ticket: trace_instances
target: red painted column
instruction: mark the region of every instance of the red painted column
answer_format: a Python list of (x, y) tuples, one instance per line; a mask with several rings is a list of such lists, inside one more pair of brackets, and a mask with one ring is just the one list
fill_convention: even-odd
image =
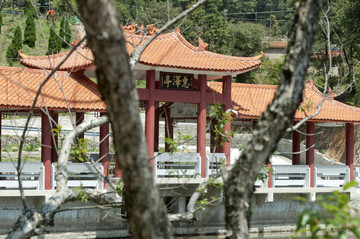
[(155, 109), (155, 121), (154, 138), (154, 152), (158, 152), (159, 150), (159, 119), (160, 121), (159, 109)]
[[(170, 108), (167, 108), (165, 114), (165, 138), (168, 138), (173, 139), (173, 120), (170, 116)], [(170, 145), (166, 143), (165, 144), (165, 152), (169, 152), (170, 150)]]
[[(306, 141), (306, 148), (309, 149), (306, 151), (306, 164), (309, 165), (310, 169), (310, 186), (313, 187), (314, 187), (314, 147), (312, 147), (314, 143), (315, 124), (314, 122), (307, 122), (307, 127), (306, 134), (307, 132)], [(310, 149), (307, 148), (309, 148), (311, 147), (313, 148)]]
[[(146, 88), (148, 89), (149, 95), (149, 99), (146, 103), (146, 108), (145, 129), (145, 134), (149, 157), (151, 159), (153, 159), (154, 155), (154, 135), (155, 113), (155, 102), (154, 98), (155, 84), (155, 70), (148, 70), (146, 73)], [(150, 160), (151, 166), (153, 166), (153, 160)]]
[(115, 159), (115, 175), (113, 175), (117, 178), (121, 178), (122, 176), (122, 171), (120, 169), (119, 164), (119, 160), (116, 156)]
[(206, 75), (199, 75), (198, 78), (198, 83), (200, 94), (200, 103), (198, 106), (197, 128), (197, 152), (200, 153), (201, 159), (201, 177), (204, 178), (206, 177), (206, 95), (207, 83), (207, 79)]
[(41, 161), (43, 162), (45, 169), (45, 190), (47, 190), (51, 189), (51, 178), (52, 180), (51, 171), (51, 162), (52, 148), (51, 150), (52, 142), (52, 131), (50, 123), (49, 116), (46, 114), (42, 112), (41, 115), (41, 129), (42, 127), (41, 142), (42, 146), (41, 151)]
[(210, 125), (210, 152), (213, 153), (217, 152), (219, 150), (218, 143), (215, 139), (216, 135), (215, 131), (214, 133), (215, 125), (217, 124), (217, 120), (213, 118), (212, 120), (211, 118)]
[[(224, 109), (225, 111), (229, 109), (231, 109), (231, 85), (232, 77), (229, 75), (223, 77), (223, 92), (222, 92), (224, 96)], [(224, 146), (222, 148), (222, 152), (225, 153), (228, 166), (230, 163), (230, 153), (231, 147), (230, 136), (228, 136), (228, 142), (224, 142)], [(229, 121), (226, 125), (225, 124), (224, 131), (229, 132), (231, 131), (231, 121)]]
[(271, 163), (269, 159), (269, 162), (267, 166), (268, 170), (269, 170), (268, 173), (268, 188), (272, 188), (273, 187), (272, 182), (272, 177), (273, 177), (271, 173), (272, 164)]
[(354, 124), (348, 123), (346, 125), (346, 165), (348, 165), (350, 170), (350, 181), (353, 181), (354, 177), (353, 178), (354, 170), (353, 164), (354, 158)]
[[(51, 162), (57, 162), (58, 158), (58, 151), (57, 153), (58, 147), (58, 136), (56, 135), (53, 136), (51, 142), (52, 142), (51, 155)], [(57, 127), (58, 125), (58, 113), (56, 112), (52, 112), (51, 116), (52, 118), (52, 127), (53, 129)]]
[[(2, 113), (0, 110), (0, 140), (2, 135)], [(2, 161), (1, 152), (2, 152), (1, 147), (1, 140), (0, 141), (0, 163)]]
[[(109, 124), (105, 124), (101, 126), (100, 127), (100, 138), (99, 159), (101, 159), (102, 165), (103, 163), (104, 173), (107, 177), (108, 176), (109, 160)], [(104, 180), (104, 190), (106, 187), (106, 183)], [(101, 113), (100, 116), (106, 115), (106, 113)]]
[(300, 165), (300, 156), (301, 156), (299, 152), (300, 152), (300, 142), (301, 138), (300, 137), (300, 133), (298, 131), (294, 130), (292, 132), (292, 165)]
[[(80, 125), (84, 120), (84, 112), (76, 112), (76, 126)], [(84, 139), (84, 134), (80, 134), (78, 137), (79, 139), (81, 139), (79, 138)]]

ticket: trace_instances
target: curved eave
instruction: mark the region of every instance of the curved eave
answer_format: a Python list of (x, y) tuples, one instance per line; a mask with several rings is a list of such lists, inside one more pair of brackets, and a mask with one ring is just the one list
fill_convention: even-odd
[[(56, 54), (44, 56), (29, 56), (20, 52), (19, 50), (20, 62), (21, 64), (29, 68), (45, 70), (51, 70), (57, 66), (70, 52), (70, 51), (63, 52)], [(63, 71), (74, 72), (86, 69), (90, 67), (95, 66), (94, 60), (88, 59), (89, 57), (83, 55), (85, 54), (75, 51), (71, 55), (67, 60), (58, 70)], [(83, 58), (84, 58), (81, 64), (78, 63), (82, 61), (75, 59), (79, 56), (75, 56), (76, 54)], [(78, 51), (83, 50), (87, 51), (88, 50), (80, 47)], [(90, 49), (88, 47), (89, 55), (92, 54)]]

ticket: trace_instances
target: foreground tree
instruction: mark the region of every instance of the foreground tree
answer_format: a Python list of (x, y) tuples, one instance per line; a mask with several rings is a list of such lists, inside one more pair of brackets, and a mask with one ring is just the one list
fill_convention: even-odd
[(295, 113), (301, 102), (307, 73), (307, 69), (316, 27), (318, 22), (322, 0), (299, 0), (289, 38), (289, 44), (283, 68), (282, 67), (281, 83), (272, 103), (262, 115), (252, 135), (251, 141), (245, 147), (242, 154), (232, 169), (230, 174), (225, 183), (225, 189), (226, 222), (228, 233), (228, 238), (248, 238), (248, 226), (250, 201), (254, 190), (253, 186), (259, 171), (263, 165), (267, 162), (270, 155), (274, 152), (275, 148), (283, 133), (291, 124)]

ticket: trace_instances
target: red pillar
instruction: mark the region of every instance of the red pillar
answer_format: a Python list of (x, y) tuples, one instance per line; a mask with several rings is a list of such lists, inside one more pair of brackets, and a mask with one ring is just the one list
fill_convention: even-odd
[[(224, 96), (224, 109), (225, 111), (229, 109), (231, 109), (231, 85), (232, 77), (229, 75), (223, 77), (223, 92), (222, 92)], [(224, 142), (224, 146), (222, 148), (222, 152), (225, 153), (227, 161), (227, 164), (230, 164), (230, 148), (231, 150), (230, 134), (228, 137), (228, 142)], [(224, 131), (229, 132), (231, 131), (231, 121), (230, 121), (225, 125), (224, 130)]]
[[(154, 98), (155, 82), (155, 70), (148, 70), (146, 73), (146, 88), (148, 89), (149, 95), (149, 99), (146, 103), (146, 110), (145, 129), (145, 133), (147, 146), (148, 150), (149, 158), (153, 159), (154, 155), (154, 135), (155, 113), (155, 102)], [(153, 167), (153, 160), (150, 161), (150, 162)]]
[[(103, 165), (105, 175), (108, 176), (109, 158), (109, 124), (105, 124), (101, 126), (100, 127), (100, 141), (99, 158), (100, 158)], [(106, 115), (106, 113), (101, 113), (100, 116)], [(104, 189), (106, 188), (106, 184), (104, 180)]]
[(348, 165), (350, 170), (350, 181), (353, 181), (353, 176), (354, 170), (353, 166), (354, 154), (354, 125), (350, 123), (347, 123), (346, 126), (346, 165)]
[(159, 108), (155, 109), (155, 121), (154, 138), (154, 152), (158, 152), (159, 150), (159, 119), (160, 121), (159, 109), (157, 109)]
[[(311, 146), (315, 145), (314, 144), (315, 123), (313, 122), (307, 122), (307, 127), (306, 134), (307, 132), (306, 141), (306, 148), (309, 149), (306, 151), (306, 164), (309, 165), (310, 169), (310, 186), (314, 188), (314, 147)], [(310, 149), (307, 148), (313, 147), (312, 148)]]
[[(169, 138), (173, 139), (173, 120), (170, 116), (170, 108), (167, 108), (165, 114), (165, 138)], [(165, 144), (165, 151), (168, 152), (170, 151), (170, 145), (166, 143)]]
[(116, 156), (115, 159), (115, 175), (113, 175), (117, 178), (123, 177), (122, 176), (122, 171), (120, 169), (119, 164), (119, 160)]
[(201, 159), (201, 177), (204, 178), (206, 177), (206, 95), (207, 83), (207, 79), (206, 75), (199, 75), (198, 78), (198, 82), (200, 94), (200, 103), (198, 106), (197, 128), (197, 152), (200, 153)]
[(269, 162), (267, 166), (268, 170), (269, 170), (268, 173), (268, 188), (272, 188), (273, 187), (272, 182), (272, 176), (271, 171), (272, 165), (270, 159)]
[(299, 152), (300, 152), (300, 133), (298, 131), (294, 130), (292, 132), (292, 165), (300, 165), (300, 156), (301, 156)]
[(41, 139), (42, 148), (41, 149), (41, 161), (43, 162), (45, 169), (45, 190), (47, 190), (51, 189), (51, 159), (52, 151), (51, 147), (52, 143), (52, 132), (49, 117), (48, 115), (42, 112), (41, 117), (41, 126), (42, 130)]
[(215, 140), (216, 134), (214, 130), (216, 128), (214, 127), (217, 123), (217, 120), (213, 118), (212, 118), (210, 122), (210, 152), (213, 153), (218, 152), (219, 150), (218, 139), (217, 141)]
[[(2, 113), (0, 110), (0, 140), (2, 135)], [(1, 140), (0, 141), (0, 163), (2, 161), (1, 154)]]
[[(51, 156), (51, 162), (57, 162), (58, 158), (58, 151), (57, 153), (58, 147), (58, 136), (56, 135), (53, 136), (51, 143), (52, 141)], [(52, 128), (56, 128), (58, 125), (58, 113), (56, 112), (52, 112), (51, 117), (52, 115)]]
[[(80, 125), (84, 120), (84, 112), (76, 112), (76, 126)], [(80, 134), (78, 137), (80, 140), (80, 138), (82, 139), (84, 138), (84, 134)]]

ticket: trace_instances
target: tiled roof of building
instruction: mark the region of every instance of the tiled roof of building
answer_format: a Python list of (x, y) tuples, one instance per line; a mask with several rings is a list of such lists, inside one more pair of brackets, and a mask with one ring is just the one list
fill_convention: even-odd
[(288, 45), (288, 43), (284, 41), (267, 41), (269, 42), (264, 42), (264, 45), (269, 48), (276, 48), (285, 49)]
[[(94, 62), (94, 57), (91, 51), (88, 47), (84, 46), (79, 46), (71, 55), (62, 65), (58, 70), (63, 71), (75, 72), (95, 65)], [(20, 52), (20, 63), (25, 66), (29, 68), (42, 69), (47, 69), (49, 70), (55, 68), (59, 63), (63, 61), (70, 51), (66, 51), (68, 52), (64, 52), (52, 55), (40, 56), (28, 56)]]
[[(278, 87), (274, 85), (260, 85), (252, 84), (232, 83), (232, 101), (239, 105), (233, 109), (237, 112), (236, 117), (240, 119), (258, 119), (272, 101)], [(328, 122), (360, 123), (360, 108), (353, 107), (334, 100), (332, 93), (325, 101), (321, 108), (321, 112), (309, 121)], [(312, 82), (310, 82), (305, 85), (303, 100), (301, 106), (295, 115), (295, 120), (300, 120), (306, 117), (305, 114), (310, 115), (317, 110), (317, 106), (323, 98), (323, 94), (314, 86)], [(222, 86), (222, 82), (210, 82), (209, 86), (214, 90), (221, 93)]]
[[(87, 112), (91, 111), (100, 112), (105, 112), (106, 108), (96, 84), (84, 76), (75, 73), (69, 75), (69, 73), (64, 71), (57, 71), (54, 75), (43, 87), (41, 96), (38, 99), (35, 109), (43, 108), (46, 106), (49, 110), (68, 111), (66, 99), (72, 112)], [(33, 101), (41, 83), (45, 80), (48, 75), (48, 71), (11, 67), (0, 67), (0, 108), (5, 109), (30, 109), (33, 103)]]
[[(181, 34), (179, 29), (177, 29), (170, 33), (158, 36), (146, 49), (141, 56), (139, 61), (141, 64), (158, 67), (176, 68), (183, 69), (200, 71), (221, 72), (230, 72), (239, 74), (253, 69), (261, 65), (261, 60), (262, 54), (255, 57), (237, 57), (218, 54), (210, 52), (205, 50), (206, 46), (204, 42), (200, 39), (199, 47), (196, 47), (189, 43)], [(138, 44), (144, 35), (125, 33), (126, 39), (134, 44)], [(134, 48), (131, 44), (127, 43), (126, 46), (128, 52), (132, 52)], [(145, 39), (146, 40), (151, 36), (146, 36)]]
[[(261, 65), (261, 60), (262, 54), (255, 57), (236, 57), (218, 54), (206, 51), (207, 44), (199, 38), (199, 47), (194, 46), (184, 39), (179, 30), (177, 29), (171, 33), (159, 35), (144, 51), (140, 58), (139, 63), (148, 66), (166, 68), (174, 68), (188, 70), (215, 72), (233, 73), (238, 74), (251, 70)], [(75, 71), (86, 68), (93, 65), (93, 55), (90, 49), (81, 45), (77, 50), (77, 52), (70, 56), (66, 63), (62, 66), (60, 70)], [(53, 55), (47, 56), (28, 56), (20, 54), (21, 59), (20, 62), (25, 66), (32, 68), (49, 69), (53, 67), (63, 59), (68, 52)], [(136, 34), (135, 28), (128, 27), (124, 27), (124, 35), (127, 41), (126, 47), (129, 54), (130, 55), (134, 48), (132, 44), (138, 45), (142, 41), (143, 44), (157, 29), (150, 27), (148, 31), (149, 35), (145, 36), (142, 34)]]

